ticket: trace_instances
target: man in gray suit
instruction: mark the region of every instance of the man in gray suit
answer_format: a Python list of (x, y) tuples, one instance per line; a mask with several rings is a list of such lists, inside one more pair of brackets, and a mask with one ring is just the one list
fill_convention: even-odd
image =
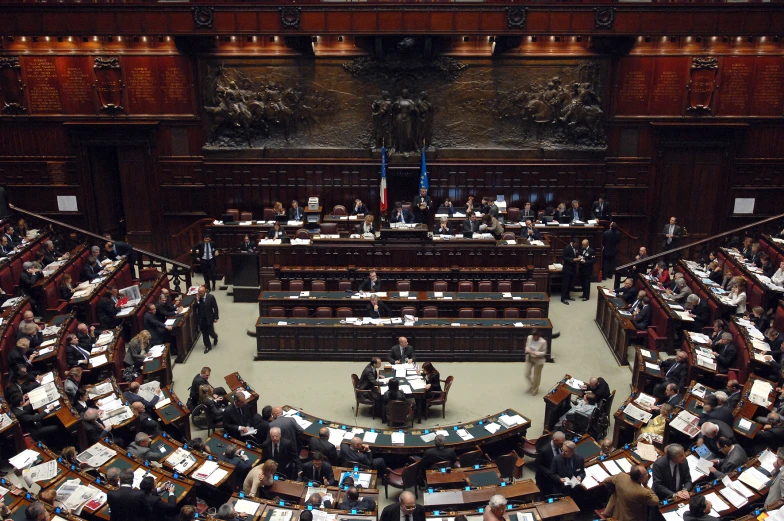
[[(663, 233), (664, 237), (662, 247), (665, 252), (679, 247), (679, 242), (682, 236), (682, 228), (676, 224), (676, 217), (672, 216), (669, 221), (669, 223), (664, 226)], [(665, 259), (669, 266), (671, 256), (667, 255)], [(673, 265), (677, 260), (678, 255), (676, 254), (673, 260)]]
[(777, 501), (783, 497), (784, 497), (784, 474), (781, 470), (784, 465), (784, 447), (778, 449), (776, 456), (777, 456), (776, 462), (774, 463), (775, 471), (775, 478), (770, 487), (769, 492), (766, 498), (765, 503), (766, 506)]
[(270, 424), (270, 428), (275, 427), (280, 428), (281, 436), (291, 442), (297, 449), (298, 452), (301, 448), (300, 435), (304, 433), (304, 429), (291, 417), (284, 416), (284, 412), (281, 406), (272, 408), (272, 414), (273, 420)]
[(709, 469), (712, 475), (712, 479), (720, 479), (730, 472), (745, 464), (748, 459), (746, 452), (740, 445), (734, 443), (733, 438), (727, 438), (722, 436), (718, 438), (716, 444), (720, 451), (725, 456), (718, 464), (718, 469), (715, 462)]

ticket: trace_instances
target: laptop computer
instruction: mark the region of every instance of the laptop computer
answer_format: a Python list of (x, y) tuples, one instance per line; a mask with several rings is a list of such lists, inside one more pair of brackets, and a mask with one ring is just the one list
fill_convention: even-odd
[(236, 222), (234, 219), (233, 214), (230, 214), (226, 213), (228, 214), (223, 214), (220, 219), (224, 224), (227, 224)]
[(548, 223), (553, 221), (554, 217), (551, 215), (543, 215), (541, 219), (543, 223)]

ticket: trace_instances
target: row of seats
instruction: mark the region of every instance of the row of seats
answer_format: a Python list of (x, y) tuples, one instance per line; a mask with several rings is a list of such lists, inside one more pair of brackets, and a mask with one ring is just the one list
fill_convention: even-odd
[(687, 286), (691, 289), (693, 293), (698, 295), (699, 298), (707, 303), (710, 310), (710, 323), (719, 318), (720, 316), (718, 305), (713, 297), (709, 295), (703, 288), (703, 285), (697, 282), (690, 271), (682, 269), (682, 266), (677, 266), (676, 271), (683, 273), (684, 279), (686, 280)]
[[(291, 311), (291, 318), (333, 318), (333, 307), (323, 306), (317, 308), (312, 316), (307, 307), (294, 307)], [(495, 319), (500, 317), (497, 308), (486, 307), (479, 310), (478, 317), (474, 308), (458, 308), (457, 317), (465, 319), (479, 318), (484, 319)], [(334, 311), (334, 316), (338, 318), (344, 318), (356, 316), (354, 312), (350, 307), (337, 307)], [(520, 319), (520, 310), (516, 308), (504, 308), (501, 318), (508, 319)], [(525, 318), (544, 318), (546, 313), (540, 308), (527, 308), (525, 312)], [(279, 306), (269, 308), (269, 317), (276, 318), (286, 318), (286, 308)], [(439, 318), (437, 306), (428, 306), (423, 308), (423, 318)], [(416, 316), (417, 312), (416, 307), (402, 307), (400, 314)]]
[(722, 270), (726, 269), (727, 261), (732, 268), (733, 276), (739, 276), (745, 279), (747, 284), (746, 286), (747, 306), (753, 307), (758, 306), (766, 308), (768, 303), (764, 301), (764, 289), (753, 279), (745, 275), (745, 274), (738, 265), (736, 259), (726, 257), (723, 252), (718, 252), (717, 256), (717, 260), (722, 269)]
[[(3, 376), (7, 375), (9, 369), (7, 359), (8, 352), (16, 345), (17, 330), (25, 312), (29, 310), (32, 311), (32, 307), (28, 300), (25, 304), (19, 307), (18, 311), (11, 316), (6, 326), (0, 339), (0, 367)], [(4, 378), (3, 387), (7, 381)]]
[[(249, 221), (253, 220), (253, 216), (252, 212), (242, 211), (238, 209), (227, 209), (226, 214), (231, 214), (235, 221)], [(513, 222), (518, 222), (520, 218), (520, 208), (516, 207), (508, 207), (505, 220)], [(343, 216), (348, 215), (347, 208), (343, 205), (334, 205), (332, 211), (329, 215), (336, 216)], [(263, 208), (263, 221), (270, 221), (275, 219), (275, 213), (273, 208)], [(412, 211), (413, 205), (410, 203), (403, 203), (402, 208)], [(540, 210), (537, 215), (540, 220), (544, 212)]]
[(47, 240), (47, 235), (39, 238), (36, 242), (24, 250), (21, 254), (17, 255), (6, 265), (0, 271), (0, 287), (8, 294), (15, 295), (22, 271), (22, 265), (26, 262), (33, 261), (36, 255), (43, 246), (44, 241)]
[[(457, 285), (457, 292), (462, 293), (466, 292), (469, 293), (475, 291), (475, 286), (473, 281), (459, 281)], [(305, 291), (305, 282), (302, 280), (291, 280), (288, 285), (288, 291), (297, 292)], [(493, 292), (493, 282), (488, 280), (478, 282), (478, 292), (483, 293), (489, 293)], [(498, 281), (496, 285), (496, 292), (512, 292), (512, 281)], [(434, 281), (433, 286), (433, 292), (449, 292), (449, 284), (445, 281)], [(400, 280), (395, 282), (396, 291), (411, 291), (411, 280)], [(326, 281), (322, 280), (312, 280), (310, 291), (326, 291)], [(283, 283), (279, 280), (273, 280), (268, 282), (268, 291), (283, 291)], [(536, 292), (536, 282), (523, 282), (522, 287), (522, 292)], [(338, 291), (345, 291), (352, 290), (352, 282), (348, 280), (340, 281)]]
[[(746, 382), (751, 372), (751, 367), (750, 350), (742, 333), (734, 322), (728, 322), (729, 331), (733, 337), (733, 342), (737, 349), (737, 355), (734, 367), (729, 368), (728, 374), (714, 374), (715, 379), (725, 381), (735, 379), (742, 385)], [(693, 374), (699, 370), (694, 367), (695, 360), (692, 355), (690, 345), (685, 338), (682, 342), (681, 349), (688, 353), (692, 362), (689, 366), (686, 382), (690, 382), (694, 378)]]

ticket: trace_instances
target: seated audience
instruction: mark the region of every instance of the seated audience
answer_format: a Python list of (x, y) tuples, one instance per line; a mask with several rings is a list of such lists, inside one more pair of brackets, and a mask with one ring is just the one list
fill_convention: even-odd
[(333, 469), (330, 463), (324, 459), (324, 457), (320, 452), (316, 451), (311, 454), (311, 461), (305, 463), (299, 476), (299, 481), (312, 482), (319, 485), (332, 486), (338, 485), (335, 478)]
[(274, 477), (278, 468), (278, 463), (271, 459), (267, 459), (263, 464), (253, 469), (248, 473), (243, 482), (243, 490), (244, 494), (252, 498), (271, 499), (275, 496), (271, 489), (274, 482)]

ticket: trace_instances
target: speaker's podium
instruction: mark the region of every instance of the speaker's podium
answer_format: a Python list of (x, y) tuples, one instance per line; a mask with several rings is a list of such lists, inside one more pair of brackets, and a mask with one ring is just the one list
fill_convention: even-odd
[(260, 289), (258, 254), (255, 252), (230, 252), (231, 261), (233, 296), (234, 302), (257, 302)]
[(387, 227), (380, 228), (380, 239), (391, 242), (398, 241), (402, 241), (406, 242), (415, 241), (425, 241), (428, 237), (429, 230), (427, 224), (415, 224), (392, 223)]

